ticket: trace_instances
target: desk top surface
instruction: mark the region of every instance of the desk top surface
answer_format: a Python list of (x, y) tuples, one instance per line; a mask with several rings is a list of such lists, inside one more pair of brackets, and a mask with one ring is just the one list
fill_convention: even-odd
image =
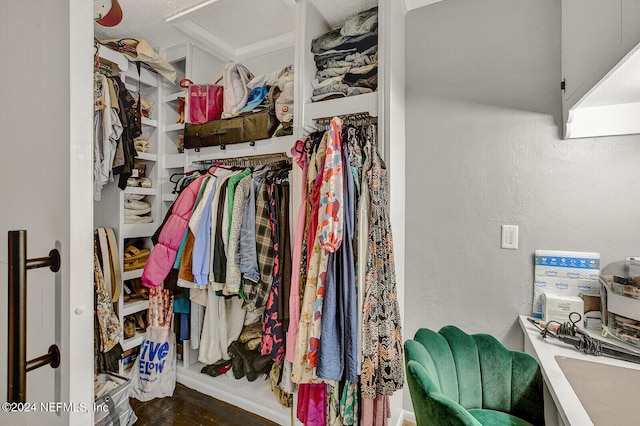
[[(519, 321), (525, 337), (525, 350), (538, 359), (545, 382), (565, 424), (581, 426), (594, 425), (594, 421), (589, 415), (578, 395), (573, 389), (569, 380), (555, 357), (565, 358), (564, 366), (565, 370), (571, 370), (572, 380), (576, 385), (576, 368), (566, 367), (571, 364), (571, 359), (582, 361), (587, 361), (601, 365), (636, 370), (640, 370), (640, 365), (603, 356), (598, 357), (582, 353), (570, 345), (551, 337), (543, 338), (538, 329), (527, 320), (527, 316), (520, 316)], [(595, 400), (602, 402), (604, 406), (589, 410), (592, 414), (596, 411), (602, 413), (602, 408), (606, 409), (615, 405), (611, 403), (616, 400), (616, 394), (608, 391), (604, 392), (600, 389), (592, 389), (593, 392), (600, 392), (599, 398)], [(619, 344), (614, 340), (607, 340), (612, 343)], [(612, 398), (609, 402), (605, 401), (608, 398)], [(583, 393), (582, 399), (586, 399)], [(625, 391), (623, 388), (618, 391)], [(589, 368), (584, 371), (589, 372)], [(618, 417), (622, 414), (618, 412)], [(533, 353), (528, 349), (532, 349)]]

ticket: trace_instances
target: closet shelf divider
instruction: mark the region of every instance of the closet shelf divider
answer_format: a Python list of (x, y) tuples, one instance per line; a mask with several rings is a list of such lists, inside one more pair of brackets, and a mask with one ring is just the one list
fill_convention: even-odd
[(123, 304), (123, 309), (121, 315), (123, 317), (142, 311), (147, 310), (149, 306), (149, 301), (146, 299), (137, 299), (135, 300), (131, 300)]
[(177, 99), (180, 97), (184, 97), (185, 95), (185, 93), (181, 91), (182, 92), (178, 92), (170, 94), (164, 97), (163, 101), (166, 103), (173, 102), (177, 102)]
[(158, 121), (156, 120), (150, 119), (146, 117), (142, 117), (141, 121), (143, 125), (153, 127), (157, 127), (158, 125)]
[(143, 268), (142, 268), (134, 270), (123, 272), (122, 277), (123, 281), (139, 278), (141, 277), (143, 272)]
[(176, 154), (166, 154), (164, 157), (164, 168), (180, 168), (185, 167), (186, 163), (186, 153), (178, 153)]
[(122, 228), (125, 233), (126, 238), (138, 238), (153, 235), (158, 226), (158, 223), (150, 222), (152, 223), (134, 224), (123, 224)]
[(125, 194), (131, 194), (150, 195), (156, 195), (156, 189), (154, 188), (131, 187), (130, 187), (126, 187), (124, 191)]
[(132, 337), (127, 339), (123, 339), (123, 341), (122, 345), (123, 351), (126, 351), (142, 344), (145, 334), (144, 332), (136, 331), (136, 335)]
[(184, 124), (180, 123), (172, 123), (174, 124), (165, 125), (164, 128), (164, 132), (181, 131), (184, 129)]
[(129, 66), (129, 62), (127, 58), (122, 54), (101, 44), (98, 44), (98, 48), (99, 50), (98, 54), (100, 58), (112, 63), (116, 64), (122, 72), (127, 71)]
[(314, 120), (312, 119), (332, 116), (336, 116), (347, 115), (355, 112), (368, 113), (373, 117), (378, 117), (378, 91), (370, 93), (318, 102), (312, 102), (305, 104), (305, 119)]
[(149, 87), (154, 87), (154, 88), (158, 86), (158, 81), (157, 74), (141, 66), (140, 72), (140, 76), (138, 76), (138, 72), (136, 66), (132, 65), (125, 73), (125, 84), (129, 84), (131, 81), (135, 86), (135, 91), (137, 91), (138, 82), (142, 85)]
[(157, 161), (157, 156), (156, 154), (148, 153), (144, 153), (138, 152), (136, 158), (142, 160), (153, 161)]

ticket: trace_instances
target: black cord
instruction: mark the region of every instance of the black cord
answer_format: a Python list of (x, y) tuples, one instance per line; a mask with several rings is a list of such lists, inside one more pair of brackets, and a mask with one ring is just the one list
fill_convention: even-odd
[(583, 334), (578, 345), (574, 347), (585, 353), (597, 356), (602, 356), (602, 350), (601, 341), (597, 340), (586, 334)]
[[(579, 329), (576, 325), (583, 317), (577, 312), (572, 312), (569, 317), (569, 322), (561, 323), (557, 321), (550, 321), (546, 323), (533, 319), (527, 318), (541, 333), (543, 337), (550, 335), (586, 354), (597, 356), (604, 356), (636, 363), (640, 364), (640, 355), (622, 347), (608, 343), (592, 337), (585, 332)], [(551, 324), (558, 324), (558, 328), (552, 331)], [(574, 320), (577, 315), (578, 320)]]
[[(577, 312), (571, 312), (569, 316), (569, 321), (562, 323), (558, 321), (552, 320), (544, 323), (530, 318), (528, 318), (529, 322), (533, 324), (541, 333), (544, 339), (549, 335), (553, 337), (558, 337), (558, 335), (563, 335), (576, 336), (577, 334), (584, 335), (586, 334), (580, 331), (576, 324), (582, 320), (582, 315)], [(552, 324), (557, 324), (557, 327), (551, 327)]]
[[(541, 331), (543, 337), (550, 335), (572, 345), (577, 349), (587, 354), (598, 356), (602, 356), (602, 347), (600, 341), (593, 338), (578, 328), (576, 324), (582, 320), (582, 316), (577, 312), (572, 312), (569, 316), (569, 321), (562, 323), (558, 321), (552, 320), (546, 323), (544, 327), (540, 327), (540, 323), (536, 323), (533, 319), (529, 321)], [(558, 324), (557, 330), (553, 331), (551, 329), (556, 327), (549, 327), (553, 324)]]

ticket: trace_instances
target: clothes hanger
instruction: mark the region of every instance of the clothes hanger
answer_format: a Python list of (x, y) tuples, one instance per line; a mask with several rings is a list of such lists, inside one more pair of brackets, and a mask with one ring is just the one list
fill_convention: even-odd
[(226, 165), (222, 161), (218, 161), (213, 164), (213, 165), (209, 167), (207, 173), (215, 176), (215, 171), (217, 171), (217, 169), (234, 170), (236, 169), (232, 166), (228, 166)]

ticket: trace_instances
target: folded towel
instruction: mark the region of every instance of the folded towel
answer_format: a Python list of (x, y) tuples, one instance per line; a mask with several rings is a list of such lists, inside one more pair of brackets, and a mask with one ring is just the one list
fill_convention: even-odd
[(125, 208), (124, 211), (124, 215), (125, 217), (129, 216), (141, 216), (147, 214), (151, 212), (151, 207), (146, 207), (148, 208), (140, 209), (131, 209)]
[(134, 200), (130, 199), (130, 200), (125, 199), (124, 205), (125, 209), (135, 210), (139, 210), (150, 209), (151, 205), (148, 202), (140, 200)]
[(125, 216), (124, 221), (125, 224), (150, 223), (154, 220), (151, 216)]

